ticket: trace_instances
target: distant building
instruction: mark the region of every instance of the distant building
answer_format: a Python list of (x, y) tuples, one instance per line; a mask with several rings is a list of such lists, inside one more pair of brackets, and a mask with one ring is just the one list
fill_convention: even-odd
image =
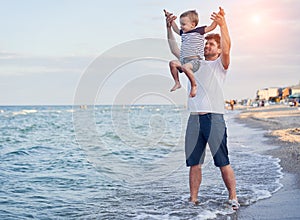
[(257, 93), (257, 99), (260, 100), (270, 100), (274, 98), (277, 98), (282, 95), (282, 90), (281, 88), (273, 87), (269, 87), (271, 88), (266, 88), (258, 90)]
[(300, 94), (300, 86), (298, 83), (298, 85), (291, 87), (291, 95)]
[(300, 81), (298, 85), (282, 88), (276, 87), (272, 87), (261, 89), (260, 88), (257, 92), (256, 100), (263, 100), (275, 102), (278, 102), (283, 99), (288, 99), (292, 96), (293, 97), (300, 97)]
[(264, 89), (259, 89), (257, 92), (257, 99), (262, 100), (268, 100), (269, 94), (268, 93), (268, 89), (266, 88)]

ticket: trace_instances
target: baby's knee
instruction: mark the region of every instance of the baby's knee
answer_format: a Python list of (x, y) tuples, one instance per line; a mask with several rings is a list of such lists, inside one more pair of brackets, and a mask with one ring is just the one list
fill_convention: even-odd
[(184, 64), (184, 66), (183, 64), (181, 68), (183, 72), (186, 72), (191, 70), (191, 65), (189, 64)]
[(172, 68), (176, 68), (180, 66), (176, 60), (173, 60), (169, 62), (169, 66)]

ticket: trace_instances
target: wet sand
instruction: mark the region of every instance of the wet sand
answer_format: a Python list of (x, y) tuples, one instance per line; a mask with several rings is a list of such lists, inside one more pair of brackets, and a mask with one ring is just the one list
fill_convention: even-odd
[(284, 185), (279, 191), (273, 194), (271, 198), (261, 200), (249, 206), (240, 207), (240, 210), (235, 215), (231, 216), (231, 219), (291, 219), (300, 219), (300, 138), (300, 108), (292, 107), (281, 105), (276, 105), (272, 106), (255, 108), (244, 108), (236, 120), (241, 123), (243, 123), (250, 127), (259, 128), (266, 130), (266, 135), (267, 139), (266, 144), (280, 147), (264, 152), (267, 154), (280, 159), (280, 164), (283, 169), (283, 177), (279, 182)]

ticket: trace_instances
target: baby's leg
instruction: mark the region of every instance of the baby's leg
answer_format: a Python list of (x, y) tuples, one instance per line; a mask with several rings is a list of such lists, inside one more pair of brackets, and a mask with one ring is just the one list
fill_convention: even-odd
[(192, 97), (196, 96), (197, 90), (197, 85), (195, 80), (193, 70), (192, 72), (193, 67), (192, 63), (187, 63), (183, 65), (182, 66), (182, 70), (187, 76), (190, 81), (191, 85), (190, 97)]
[(175, 82), (175, 85), (171, 88), (171, 92), (176, 90), (177, 89), (181, 88), (181, 85), (179, 79), (178, 68), (181, 69), (181, 65), (180, 61), (176, 60), (171, 60), (169, 64), (171, 73)]

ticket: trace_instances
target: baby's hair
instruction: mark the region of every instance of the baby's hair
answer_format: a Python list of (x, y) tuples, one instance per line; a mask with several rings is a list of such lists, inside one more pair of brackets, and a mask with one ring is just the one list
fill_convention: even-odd
[(192, 21), (191, 22), (195, 23), (195, 26), (197, 26), (199, 21), (198, 14), (196, 11), (197, 10), (190, 10), (188, 11), (187, 11), (181, 14), (180, 17), (180, 18), (185, 17), (190, 17), (188, 18)]

